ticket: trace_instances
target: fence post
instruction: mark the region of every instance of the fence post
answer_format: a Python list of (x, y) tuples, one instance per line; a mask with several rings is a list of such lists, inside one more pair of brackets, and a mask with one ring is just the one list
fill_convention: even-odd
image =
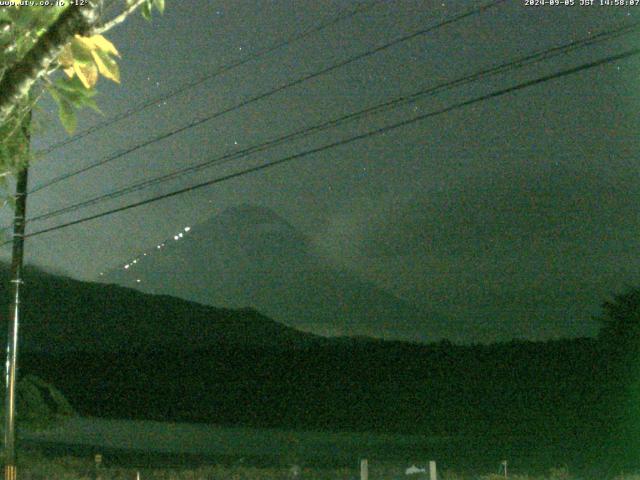
[(95, 480), (101, 480), (101, 468), (102, 460), (103, 458), (101, 454), (95, 454), (94, 458), (95, 464), (94, 476)]
[(360, 480), (368, 480), (368, 460), (366, 459), (361, 459), (360, 464)]
[(437, 477), (436, 462), (432, 460), (430, 461), (429, 462), (429, 475), (430, 480), (437, 480)]

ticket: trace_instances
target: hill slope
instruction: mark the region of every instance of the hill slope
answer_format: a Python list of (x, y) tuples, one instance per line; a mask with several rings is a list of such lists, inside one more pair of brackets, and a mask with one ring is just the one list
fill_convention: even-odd
[(415, 331), (424, 331), (423, 325), (428, 324), (432, 333), (422, 341), (434, 341), (448, 336), (447, 323), (442, 317), (423, 310), (348, 272), (334, 269), (314, 255), (307, 239), (285, 220), (267, 208), (247, 205), (227, 210), (206, 222), (179, 233), (165, 245), (150, 245), (134, 259), (130, 259), (104, 276), (104, 281), (134, 288), (151, 293), (170, 294), (208, 305), (250, 306), (283, 323), (307, 331), (329, 335), (358, 335), (417, 340)]
[[(43, 351), (49, 353), (69, 351), (84, 351), (89, 352), (112, 351), (184, 350), (189, 351), (215, 346), (219, 344), (256, 347), (261, 346), (292, 348), (302, 347), (321, 340), (313, 335), (297, 331), (274, 321), (252, 309), (223, 309), (202, 305), (172, 297), (146, 294), (118, 286), (84, 282), (49, 274), (33, 269), (26, 269), (22, 319), (20, 333), (22, 351)], [(9, 310), (8, 269), (3, 265), (0, 269), (0, 313)], [(6, 336), (6, 323), (0, 325), (3, 343)]]
[[(458, 346), (447, 343), (425, 345), (357, 338), (323, 339), (281, 325), (254, 311), (219, 309), (164, 296), (151, 295), (116, 286), (82, 282), (29, 270), (26, 280), (23, 327), (21, 331), (21, 372), (35, 374), (59, 388), (80, 414), (107, 417), (182, 421), (265, 427), (454, 434), (480, 434), (488, 431), (502, 435), (577, 435), (589, 430), (601, 435), (605, 427), (610, 428), (615, 411), (603, 402), (621, 388), (608, 381), (610, 371), (595, 339), (581, 339), (552, 342), (516, 342), (486, 346)], [(8, 308), (6, 287), (0, 290), (0, 309)]]

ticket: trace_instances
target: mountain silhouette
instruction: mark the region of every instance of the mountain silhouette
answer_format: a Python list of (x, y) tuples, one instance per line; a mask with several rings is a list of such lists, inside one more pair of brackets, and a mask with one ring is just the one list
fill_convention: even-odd
[[(334, 268), (315, 255), (308, 239), (285, 220), (269, 209), (251, 204), (228, 209), (204, 223), (183, 229), (163, 245), (151, 245), (137, 257), (106, 273), (102, 280), (150, 293), (173, 295), (204, 304), (236, 308), (248, 306), (290, 326), (306, 331), (333, 336), (366, 336), (425, 341), (433, 341), (445, 337), (446, 323), (442, 317), (425, 311), (358, 277), (351, 272)], [(432, 325), (432, 334), (427, 338), (417, 337), (418, 325)]]
[[(49, 274), (29, 267), (25, 272), (20, 332), (20, 349), (27, 351), (43, 351), (49, 353), (72, 351), (98, 352), (179, 350), (190, 351), (222, 345), (248, 347), (299, 348), (322, 339), (311, 334), (300, 332), (274, 321), (251, 308), (231, 309), (216, 308), (168, 296), (147, 294), (119, 286), (79, 281), (66, 277)], [(9, 312), (8, 267), (0, 264), (0, 311)], [(4, 343), (7, 327), (0, 325)], [(6, 323), (6, 314), (1, 317)]]

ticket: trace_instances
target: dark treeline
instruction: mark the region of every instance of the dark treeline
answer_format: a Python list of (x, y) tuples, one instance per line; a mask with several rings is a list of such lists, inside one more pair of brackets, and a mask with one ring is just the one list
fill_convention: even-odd
[(433, 434), (476, 434), (490, 431), (505, 435), (555, 434), (561, 432), (579, 432), (594, 426), (595, 415), (605, 392), (606, 367), (599, 359), (598, 343), (590, 339), (540, 343), (518, 342), (487, 346), (456, 346), (445, 343), (429, 346), (359, 340), (290, 350), (282, 349), (228, 348), (223, 345), (209, 349), (104, 353), (77, 352), (56, 355), (30, 354), (23, 355), (22, 368), (58, 386), (80, 413), (99, 416), (192, 421), (256, 426), (387, 431)]

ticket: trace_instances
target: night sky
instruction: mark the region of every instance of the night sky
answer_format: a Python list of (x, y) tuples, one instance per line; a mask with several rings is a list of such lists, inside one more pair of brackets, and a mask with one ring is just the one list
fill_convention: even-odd
[[(485, 342), (515, 338), (543, 339), (596, 334), (598, 325), (591, 318), (610, 295), (638, 282), (640, 169), (637, 162), (640, 101), (638, 86), (640, 58), (633, 57), (544, 83), (366, 139), (187, 194), (27, 240), (27, 262), (90, 281), (187, 225), (197, 225), (236, 205), (256, 205), (271, 209), (309, 239), (315, 254), (328, 265), (347, 270), (410, 303), (452, 319), (459, 333), (456, 341)], [(391, 48), (242, 108), (32, 195), (27, 210), (35, 215), (247, 146), (494, 65), (640, 19), (640, 7), (527, 7), (514, 0)], [(105, 117), (87, 111), (80, 116), (86, 127), (306, 29), (358, 5), (354, 2), (320, 0), (224, 1), (167, 2), (166, 14), (148, 23), (137, 16), (108, 35), (121, 52), (122, 86), (100, 82), (98, 102)], [(485, 2), (380, 1), (365, 12), (215, 78), (140, 113), (57, 150), (37, 162), (30, 173), (31, 187), (162, 133), (464, 11)], [(635, 33), (438, 95), (255, 155), (61, 217), (29, 225), (33, 231), (272, 160), (638, 46)], [(40, 150), (66, 136), (47, 100), (36, 118), (42, 123), (32, 142)], [(372, 323), (368, 334), (393, 337), (393, 326)], [(431, 327), (427, 318), (416, 326), (416, 339), (427, 338)], [(196, 273), (187, 280), (198, 284)]]

